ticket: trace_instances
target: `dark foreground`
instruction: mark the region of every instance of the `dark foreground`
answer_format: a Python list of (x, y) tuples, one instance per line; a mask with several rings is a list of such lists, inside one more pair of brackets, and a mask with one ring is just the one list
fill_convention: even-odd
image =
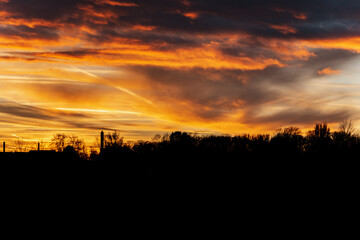
[[(359, 156), (326, 154), (312, 154), (292, 156), (274, 156), (258, 154), (236, 155), (221, 155), (211, 154), (193, 155), (178, 153), (174, 155), (155, 155), (124, 156), (114, 159), (104, 157), (93, 161), (76, 160), (65, 154), (33, 152), (26, 154), (0, 154), (1, 191), (4, 209), (10, 212), (8, 216), (18, 219), (30, 211), (28, 222), (41, 211), (45, 219), (66, 219), (66, 225), (93, 224), (89, 232), (93, 234), (101, 223), (108, 228), (117, 229), (126, 222), (128, 226), (149, 226), (145, 233), (149, 234), (157, 229), (159, 233), (165, 234), (164, 229), (170, 230), (173, 235), (182, 235), (191, 229), (213, 234), (223, 224), (228, 228), (234, 229), (245, 228), (253, 235), (263, 234), (281, 236), (288, 236), (286, 231), (291, 231), (291, 235), (306, 236), (315, 229), (320, 232), (327, 231), (318, 224), (335, 224), (337, 229), (340, 223), (346, 221), (348, 213), (352, 214), (357, 204), (359, 184)], [(219, 230), (219, 237), (227, 233)], [(199, 224), (205, 224), (209, 227), (201, 228)], [(145, 231), (145, 227), (135, 231)]]
[(116, 157), (103, 155), (98, 156), (96, 160), (81, 160), (65, 153), (47, 152), (31, 152), (29, 153), (0, 153), (0, 174), (8, 182), (18, 182), (29, 183), (36, 181), (47, 183), (55, 182), (60, 184), (70, 181), (83, 184), (84, 186), (104, 185), (141, 184), (148, 187), (171, 184), (202, 183), (206, 185), (212, 183), (223, 183), (228, 181), (232, 184), (247, 185), (268, 185), (293, 187), (293, 184), (312, 183), (328, 183), (332, 182), (336, 185), (342, 182), (359, 180), (359, 156), (348, 154), (329, 154), (321, 153), (289, 155), (249, 154), (238, 155), (234, 154), (203, 154), (199, 155), (189, 153), (136, 155), (132, 154), (124, 154)]
[[(94, 156), (89, 160), (83, 160), (70, 148), (62, 153), (50, 152), (38, 152), (6, 154), (0, 153), (0, 176), (2, 205), (16, 221), (25, 215), (29, 216), (28, 222), (34, 222), (40, 211), (45, 213), (44, 220), (53, 225), (49, 219), (61, 219), (61, 230), (52, 233), (58, 233), (71, 226), (78, 227), (80, 223), (92, 224), (91, 233), (95, 232), (102, 223), (108, 228), (119, 230), (123, 225), (136, 227), (133, 233), (143, 232), (149, 237), (154, 230), (164, 234), (169, 229), (171, 236), (180, 236), (190, 230), (213, 235), (217, 229), (219, 238), (224, 238), (227, 232), (218, 228), (223, 224), (226, 228), (235, 230), (241, 237), (246, 230), (253, 236), (290, 236), (316, 236), (323, 237), (325, 233), (330, 233), (332, 237), (344, 237), (348, 232), (338, 226), (354, 227), (358, 207), (360, 143), (360, 137), (347, 142), (335, 140), (338, 138), (303, 138), (296, 135), (290, 138), (251, 138), (246, 137), (232, 138), (204, 138), (196, 141), (183, 133), (179, 139), (175, 137), (159, 143), (139, 144), (132, 149), (119, 144), (105, 148), (101, 155)], [(105, 231), (100, 231), (102, 239)], [(25, 214), (31, 209), (31, 214)]]

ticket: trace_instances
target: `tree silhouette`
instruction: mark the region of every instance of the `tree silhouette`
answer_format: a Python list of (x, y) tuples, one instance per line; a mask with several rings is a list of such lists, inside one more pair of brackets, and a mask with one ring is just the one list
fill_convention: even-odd
[(29, 146), (25, 141), (18, 139), (20, 140), (16, 140), (15, 143), (15, 151), (18, 152), (27, 152), (29, 150)]
[(330, 149), (331, 151), (330, 146), (332, 140), (331, 136), (331, 132), (330, 128), (326, 122), (322, 122), (324, 123), (316, 123), (314, 129), (315, 130), (312, 130), (308, 131), (307, 138), (307, 150), (310, 152), (325, 152)]
[(353, 124), (351, 120), (346, 119), (346, 120), (341, 121), (339, 124), (339, 129), (338, 133), (339, 132), (350, 137), (351, 136), (354, 134), (355, 134), (355, 130), (353, 126)]
[(118, 131), (114, 131), (114, 132), (106, 134), (105, 133), (104, 139), (105, 143), (105, 147), (102, 153), (103, 158), (110, 160), (117, 160), (115, 159), (123, 158), (125, 154), (126, 155), (133, 153), (133, 151), (128, 145), (124, 143), (123, 137), (120, 136), (120, 132)]
[(66, 146), (66, 142), (67, 136), (66, 134), (58, 133), (56, 134), (55, 134), (51, 140), (51, 144), (50, 144), (52, 149), (56, 150), (58, 152), (63, 152), (63, 151)]
[(124, 144), (123, 137), (120, 136), (120, 132), (118, 131), (114, 131), (113, 133), (109, 133), (105, 135), (105, 140), (104, 138), (105, 144), (105, 148), (119, 148), (123, 147)]
[(339, 123), (339, 129), (333, 133), (332, 134), (333, 143), (333, 147), (336, 151), (344, 153), (345, 152), (352, 152), (358, 149), (360, 141), (359, 136), (356, 132), (354, 128), (351, 120), (344, 120)]
[(69, 136), (65, 134), (60, 133), (56, 133), (51, 140), (51, 144), (50, 144), (52, 149), (57, 151), (58, 152), (63, 152), (67, 148), (68, 152), (74, 151), (77, 155), (82, 158), (86, 158), (87, 157), (86, 146), (84, 140), (76, 136)]
[(287, 127), (289, 128), (282, 129), (278, 129), (275, 133), (271, 140), (272, 146), (274, 149), (272, 150), (281, 151), (284, 153), (296, 153), (303, 152), (304, 144), (304, 139), (299, 128), (295, 127)]

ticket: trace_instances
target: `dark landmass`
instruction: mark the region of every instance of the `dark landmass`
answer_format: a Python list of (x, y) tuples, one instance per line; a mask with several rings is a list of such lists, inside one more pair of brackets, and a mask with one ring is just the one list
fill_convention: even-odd
[(0, 153), (0, 162), (1, 176), (9, 182), (19, 182), (23, 184), (44, 184), (55, 182), (60, 185), (65, 182), (77, 183), (79, 188), (86, 188), (116, 186), (131, 186), (135, 184), (142, 187), (168, 186), (173, 189), (175, 185), (180, 186), (184, 184), (193, 189), (201, 189), (207, 187), (226, 187), (234, 185), (238, 187), (256, 187), (276, 188), (280, 186), (291, 189), (304, 184), (313, 189), (322, 187), (315, 184), (324, 184), (334, 186), (347, 182), (343, 187), (345, 188), (358, 180), (360, 149), (360, 137), (352, 132), (336, 132), (332, 133), (326, 124), (317, 124), (314, 130), (305, 137), (301, 135), (299, 129), (293, 128), (278, 130), (274, 136), (264, 135), (258, 135), (254, 136), (246, 135), (232, 137), (226, 136), (198, 136), (183, 132), (175, 132), (170, 135), (159, 137), (150, 142), (139, 142), (131, 147), (123, 143), (122, 139), (114, 133), (106, 136), (103, 148), (100, 154), (94, 153), (86, 157), (77, 151), (74, 147), (68, 146), (60, 152), (52, 151), (31, 151), (27, 153)]
[[(186, 133), (177, 132), (151, 142), (140, 142), (131, 147), (123, 143), (119, 137), (112, 141), (107, 138), (100, 154), (93, 153), (86, 158), (74, 148), (66, 147), (62, 152), (50, 151), (33, 151), (26, 153), (0, 153), (0, 175), (2, 196), (5, 201), (4, 206), (13, 206), (7, 209), (12, 216), (15, 208), (25, 212), (31, 208), (36, 213), (39, 209), (53, 216), (76, 216), (94, 221), (96, 225), (104, 221), (109, 226), (119, 223), (112, 218), (126, 216), (126, 221), (146, 221), (147, 225), (156, 225), (155, 217), (161, 217), (166, 224), (159, 226), (174, 226), (174, 219), (197, 226), (199, 219), (218, 223), (224, 221), (237, 224), (233, 217), (244, 220), (247, 226), (254, 227), (253, 223), (265, 221), (266, 232), (275, 230), (272, 226), (281, 222), (279, 233), (285, 229), (302, 232), (302, 224), (309, 224), (318, 227), (320, 215), (323, 223), (329, 223), (344, 218), (344, 213), (351, 213), (356, 202), (359, 177), (360, 142), (355, 134), (345, 135), (341, 138), (335, 134), (310, 134), (304, 137), (287, 128), (271, 138), (266, 135), (251, 136), (247, 135), (234, 137), (222, 136), (199, 137)], [(79, 225), (78, 218), (66, 220)]]

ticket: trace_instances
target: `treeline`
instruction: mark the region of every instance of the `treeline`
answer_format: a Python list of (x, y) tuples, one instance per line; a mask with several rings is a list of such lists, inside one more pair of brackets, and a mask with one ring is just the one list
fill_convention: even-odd
[(233, 157), (233, 158), (258, 156), (279, 157), (305, 157), (317, 155), (329, 156), (333, 157), (355, 155), (360, 154), (360, 136), (354, 129), (351, 121), (342, 121), (338, 130), (332, 132), (327, 122), (315, 124), (313, 129), (304, 134), (296, 127), (289, 127), (282, 129), (278, 129), (273, 135), (265, 134), (252, 135), (248, 134), (244, 134), (236, 136), (200, 136), (195, 134), (184, 132), (175, 132), (161, 136), (157, 135), (150, 141), (140, 141), (132, 145), (126, 144), (117, 132), (105, 135), (105, 148), (100, 155), (93, 153), (89, 159), (117, 159), (123, 156), (136, 156), (176, 158), (179, 157), (183, 158), (216, 157)]
[(44, 143), (39, 144), (39, 150), (51, 150), (61, 153), (69, 159), (90, 160), (114, 160), (135, 157), (140, 157), (147, 158), (152, 157), (173, 158), (182, 157), (180, 158), (223, 157), (231, 157), (235, 158), (251, 156), (286, 157), (306, 157), (310, 155), (325, 155), (329, 156), (354, 155), (360, 154), (360, 135), (355, 130), (351, 121), (347, 120), (340, 123), (337, 131), (332, 131), (326, 122), (318, 123), (309, 131), (304, 134), (298, 127), (289, 127), (276, 130), (273, 135), (265, 134), (259, 134), (255, 135), (243, 134), (237, 136), (217, 135), (212, 135), (208, 136), (185, 132), (172, 132), (171, 134), (157, 135), (150, 141), (140, 141), (133, 143), (125, 143), (119, 132), (114, 132), (105, 134), (104, 143), (104, 149), (100, 152), (100, 140), (97, 141), (92, 148), (87, 147), (84, 140), (76, 136), (72, 136), (64, 134), (55, 134), (46, 148)]
[(360, 135), (354, 130), (351, 121), (342, 121), (337, 131), (332, 131), (327, 123), (317, 123), (310, 132), (302, 133), (298, 127), (289, 127), (277, 130), (272, 134), (259, 134), (255, 135), (245, 134), (234, 136), (209, 136), (179, 131), (161, 135), (157, 135), (150, 141), (139, 141), (135, 143), (125, 143), (119, 132), (106, 133), (104, 137), (104, 147), (101, 152), (98, 151), (102, 144), (98, 141), (93, 151), (89, 152), (83, 140), (75, 136), (70, 136), (63, 134), (54, 134), (50, 146), (52, 151), (31, 151), (27, 153), (12, 153), (0, 155), (2, 169), (6, 169), (8, 175), (32, 178), (36, 176), (44, 176), (50, 179), (62, 179), (66, 177), (72, 179), (86, 179), (96, 184), (122, 183), (129, 179), (143, 183), (153, 184), (142, 180), (154, 177), (161, 179), (171, 179), (181, 183), (190, 179), (202, 181), (212, 179), (217, 181), (221, 179), (236, 178), (235, 183), (248, 183), (250, 178), (253, 183), (265, 184), (272, 178), (271, 185), (282, 184), (292, 179), (292, 184), (317, 179), (341, 178), (345, 179), (358, 175), (359, 166), (355, 160), (360, 157)]

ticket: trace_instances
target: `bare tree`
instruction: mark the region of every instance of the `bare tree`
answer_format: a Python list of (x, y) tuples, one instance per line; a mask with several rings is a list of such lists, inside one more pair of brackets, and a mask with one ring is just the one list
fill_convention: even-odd
[(58, 152), (63, 152), (66, 146), (66, 140), (68, 136), (64, 134), (60, 133), (56, 133), (51, 140), (51, 144), (50, 144), (52, 148)]
[(346, 119), (340, 122), (338, 131), (334, 132), (332, 135), (333, 140), (335, 144), (339, 149), (343, 151), (345, 150), (347, 151), (359, 144), (359, 136), (355, 129), (354, 130), (353, 124), (351, 120)]
[(68, 136), (66, 142), (67, 146), (71, 146), (81, 157), (85, 157), (86, 155), (86, 146), (84, 140), (79, 138), (80, 137), (74, 136)]
[(18, 152), (27, 152), (29, 147), (27, 143), (25, 141), (21, 140), (17, 140), (16, 142), (15, 140), (15, 151)]
[(271, 139), (271, 143), (275, 146), (273, 147), (281, 148), (282, 152), (300, 152), (304, 151), (304, 138), (301, 134), (301, 130), (297, 127), (291, 127), (293, 126), (282, 129), (277, 129), (274, 135)]
[(154, 142), (161, 142), (162, 138), (163, 137), (159, 134), (157, 134), (151, 139), (153, 143)]
[(74, 149), (74, 151), (78, 153), (80, 157), (86, 157), (87, 153), (86, 152), (86, 146), (84, 140), (79, 138), (76, 136), (69, 136), (65, 134), (64, 134), (59, 133), (54, 135), (51, 141), (51, 147), (58, 152), (63, 152), (66, 147), (70, 147)]
[(113, 133), (109, 133), (105, 135), (105, 147), (113, 147), (111, 148), (122, 147), (124, 144), (123, 139), (124, 138), (120, 136), (120, 131), (114, 131)]
[(297, 127), (291, 127), (293, 126), (283, 129), (281, 128), (276, 130), (275, 132), (275, 136), (290, 137), (295, 137), (301, 135), (301, 130)]
[(351, 136), (355, 134), (355, 130), (353, 126), (353, 124), (351, 120), (346, 119), (342, 121), (339, 124), (339, 132), (344, 134), (350, 137)]

